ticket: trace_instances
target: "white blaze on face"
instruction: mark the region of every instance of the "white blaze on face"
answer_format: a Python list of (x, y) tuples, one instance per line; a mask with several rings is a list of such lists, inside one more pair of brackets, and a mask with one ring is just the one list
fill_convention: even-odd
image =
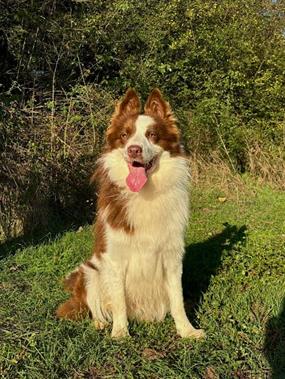
[(145, 134), (150, 126), (154, 125), (155, 121), (152, 117), (145, 115), (139, 115), (135, 123), (136, 130), (134, 135), (129, 139), (125, 147), (125, 157), (128, 158), (127, 150), (129, 146), (134, 145), (139, 145), (142, 149), (142, 156), (145, 163), (149, 162), (150, 160), (160, 152), (161, 148), (157, 145), (154, 144), (149, 141)]

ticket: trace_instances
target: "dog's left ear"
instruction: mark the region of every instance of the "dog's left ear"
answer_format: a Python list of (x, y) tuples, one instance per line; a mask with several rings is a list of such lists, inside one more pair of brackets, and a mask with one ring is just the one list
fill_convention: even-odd
[(156, 88), (152, 90), (152, 91), (148, 97), (144, 108), (145, 114), (157, 116), (163, 119), (170, 119), (174, 118), (171, 108), (168, 102), (164, 100), (164, 99), (159, 89)]

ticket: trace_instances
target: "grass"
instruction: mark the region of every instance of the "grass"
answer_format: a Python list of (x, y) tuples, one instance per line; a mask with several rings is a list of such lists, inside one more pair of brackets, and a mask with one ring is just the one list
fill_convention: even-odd
[(121, 341), (111, 341), (109, 330), (99, 332), (94, 329), (88, 319), (79, 322), (57, 321), (54, 316), (55, 307), (65, 298), (60, 279), (90, 254), (91, 247), (90, 228), (86, 226), (81, 232), (69, 231), (48, 239), (3, 245), (0, 266), (0, 377), (15, 379), (19, 378), (36, 379), (69, 378), (73, 379), (86, 378), (203, 378), (208, 379), (227, 378), (285, 378), (285, 193), (265, 186), (261, 187), (245, 177), (229, 189), (215, 183), (211, 186), (200, 183), (192, 188), (192, 203), (191, 218), (186, 236), (186, 251), (183, 280), (186, 306), (191, 322), (204, 328), (208, 337), (202, 341), (183, 340), (176, 336), (173, 322), (170, 316), (161, 324), (144, 324), (130, 323), (131, 338)]

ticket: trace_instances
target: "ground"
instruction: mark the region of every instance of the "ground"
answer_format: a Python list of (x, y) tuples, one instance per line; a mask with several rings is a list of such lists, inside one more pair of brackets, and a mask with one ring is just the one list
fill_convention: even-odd
[(264, 185), (259, 185), (247, 176), (234, 181), (230, 186), (202, 184), (193, 185), (191, 191), (191, 216), (186, 236), (186, 251), (183, 280), (186, 307), (192, 324), (206, 329), (207, 339), (199, 341), (184, 340), (177, 337), (171, 316), (159, 324), (130, 324), (131, 338), (120, 341), (111, 341), (110, 330), (96, 331), (88, 319), (79, 322), (59, 321), (54, 316), (57, 305), (67, 297), (62, 288), (61, 278), (89, 255), (92, 243), (90, 226), (78, 231), (66, 231), (40, 239), (15, 241), (1, 246), (0, 279), (0, 377), (14, 379), (91, 378), (202, 378), (206, 379), (229, 378), (285, 378), (285, 194)]

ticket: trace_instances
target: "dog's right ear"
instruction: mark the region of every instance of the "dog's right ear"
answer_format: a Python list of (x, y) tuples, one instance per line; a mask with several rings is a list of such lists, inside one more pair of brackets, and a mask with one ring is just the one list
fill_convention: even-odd
[(123, 115), (130, 115), (139, 114), (141, 109), (141, 104), (138, 96), (135, 90), (131, 88), (129, 89), (128, 89), (123, 99), (121, 101), (120, 100), (116, 106), (115, 111), (113, 115), (113, 118)]
[(118, 144), (120, 141), (120, 135), (122, 131), (123, 122), (129, 117), (135, 116), (139, 115), (141, 107), (140, 101), (138, 96), (135, 90), (130, 88), (126, 93), (122, 100), (117, 103), (109, 125), (106, 131), (106, 149), (114, 148), (119, 146)]

